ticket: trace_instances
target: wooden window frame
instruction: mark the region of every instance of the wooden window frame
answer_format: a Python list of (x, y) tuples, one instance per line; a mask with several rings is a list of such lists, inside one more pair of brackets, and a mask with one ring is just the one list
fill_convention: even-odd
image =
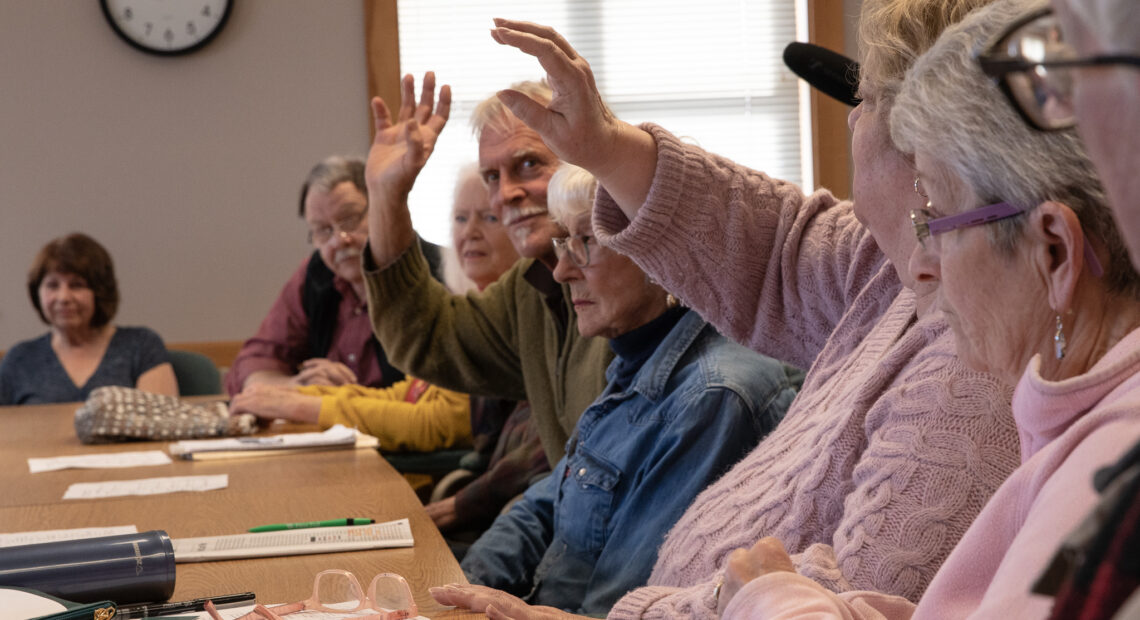
[[(820, 95), (813, 89), (811, 95), (814, 176), (817, 186), (829, 188), (840, 198), (850, 197), (850, 154), (846, 120), (849, 109), (845, 105)], [(400, 99), (400, 76), (397, 0), (363, 0), (369, 98), (379, 96), (395, 107)], [(843, 0), (813, 0), (808, 3), (809, 39), (815, 43), (840, 52), (845, 49)], [(371, 114), (369, 110), (367, 122), (372, 131)]]

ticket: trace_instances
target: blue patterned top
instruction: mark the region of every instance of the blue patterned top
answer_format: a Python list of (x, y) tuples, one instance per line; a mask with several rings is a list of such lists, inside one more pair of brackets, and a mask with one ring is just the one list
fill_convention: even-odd
[(0, 406), (84, 401), (95, 388), (106, 386), (118, 386), (135, 387), (139, 377), (147, 371), (170, 360), (163, 341), (157, 333), (145, 327), (117, 327), (103, 357), (95, 371), (83, 386), (76, 386), (51, 347), (51, 332), (40, 337), (18, 343), (0, 361)]

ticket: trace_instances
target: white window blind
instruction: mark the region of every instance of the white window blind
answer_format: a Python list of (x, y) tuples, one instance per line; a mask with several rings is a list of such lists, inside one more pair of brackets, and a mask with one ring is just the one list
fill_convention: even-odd
[(799, 183), (810, 179), (802, 155), (804, 109), (797, 80), (782, 64), (782, 49), (797, 37), (797, 9), (803, 0), (576, 0), (519, 1), (405, 0), (398, 3), (401, 70), (416, 76), (418, 91), (424, 71), (435, 70), (438, 83), (452, 85), (453, 103), (450, 120), (429, 163), (420, 176), (410, 198), (414, 224), (422, 236), (436, 243), (450, 244), (449, 218), (454, 180), (463, 164), (477, 160), (478, 150), (469, 126), (469, 116), (476, 103), (517, 81), (542, 78), (545, 74), (536, 59), (511, 48), (494, 43), (489, 34), (494, 16), (525, 20), (553, 26), (590, 62), (603, 97), (620, 118), (633, 123), (651, 121), (700, 146), (771, 175)]

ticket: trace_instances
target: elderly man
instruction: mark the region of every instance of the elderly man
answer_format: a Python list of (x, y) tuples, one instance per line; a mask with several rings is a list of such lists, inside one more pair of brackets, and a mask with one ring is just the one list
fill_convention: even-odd
[[(288, 280), (256, 334), (244, 344), (226, 378), (226, 388), (231, 396), (256, 383), (292, 386), (360, 384), (371, 387), (386, 387), (403, 378), (403, 373), (391, 366), (372, 332), (366, 309), (361, 256), (367, 237), (367, 190), (364, 180), (364, 161), (332, 155), (312, 168), (301, 189), (299, 213), (308, 226), (308, 240), (315, 249)], [(432, 260), (433, 272), (438, 272), (439, 248), (421, 241)]]
[[(605, 386), (604, 371), (613, 355), (604, 339), (582, 338), (574, 327), (574, 310), (567, 287), (554, 281), (551, 271), (556, 262), (551, 238), (565, 234), (547, 215), (546, 187), (559, 161), (534, 131), (522, 124), (493, 96), (477, 106), (472, 120), (479, 143), (479, 166), (493, 209), (500, 215), (522, 260), (484, 291), (463, 296), (452, 295), (429, 277), (427, 265), (416, 245), (406, 198), (446, 122), (450, 106), (450, 87), (441, 88), (436, 106), (434, 74), (426, 74), (418, 106), (414, 100), (414, 81), (409, 74), (402, 82), (403, 103), (396, 119), (379, 97), (372, 101), (377, 133), (368, 158), (366, 176), (369, 189), (369, 242), (363, 261), (373, 328), (396, 367), (428, 381), (457, 391), (529, 401), (545, 453), (552, 465), (563, 456), (567, 439), (580, 415)], [(550, 101), (551, 91), (544, 83), (528, 82), (512, 86), (539, 100)]]

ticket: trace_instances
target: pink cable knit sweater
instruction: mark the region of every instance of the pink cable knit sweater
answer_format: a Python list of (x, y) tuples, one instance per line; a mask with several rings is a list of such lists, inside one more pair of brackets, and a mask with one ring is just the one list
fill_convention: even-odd
[(1054, 383), (1039, 376), (1040, 358), (1034, 358), (1016, 388), (1013, 406), (1022, 441), (1023, 463), (995, 494), (937, 574), (917, 607), (908, 601), (874, 592), (853, 592), (837, 595), (794, 573), (776, 573), (751, 582), (731, 601), (725, 619), (794, 617), (872, 619), (1047, 618), (1053, 599), (1031, 594), (1030, 588), (1062, 541), (1092, 509), (1098, 498), (1091, 477), (1098, 468), (1112, 463), (1140, 437), (1140, 329), (1134, 331), (1114, 347), (1086, 374)]
[(658, 165), (649, 196), (632, 223), (602, 190), (594, 212), (595, 232), (603, 242), (632, 257), (649, 273), (726, 334), (760, 352), (810, 368), (803, 388), (783, 421), (752, 453), (700, 495), (667, 537), (648, 585), (628, 594), (615, 605), (609, 617), (715, 617), (713, 587), (729, 553), (764, 536), (778, 536), (795, 556), (799, 571), (832, 590), (873, 589), (917, 600), (937, 569), (997, 487), (1018, 463), (1018, 442), (1009, 407), (1010, 391), (995, 378), (966, 369), (954, 355), (952, 337), (940, 315), (916, 317), (914, 294), (900, 285), (897, 274), (847, 204), (822, 191), (806, 198), (799, 189), (685, 144), (655, 125), (645, 125), (658, 142)]

